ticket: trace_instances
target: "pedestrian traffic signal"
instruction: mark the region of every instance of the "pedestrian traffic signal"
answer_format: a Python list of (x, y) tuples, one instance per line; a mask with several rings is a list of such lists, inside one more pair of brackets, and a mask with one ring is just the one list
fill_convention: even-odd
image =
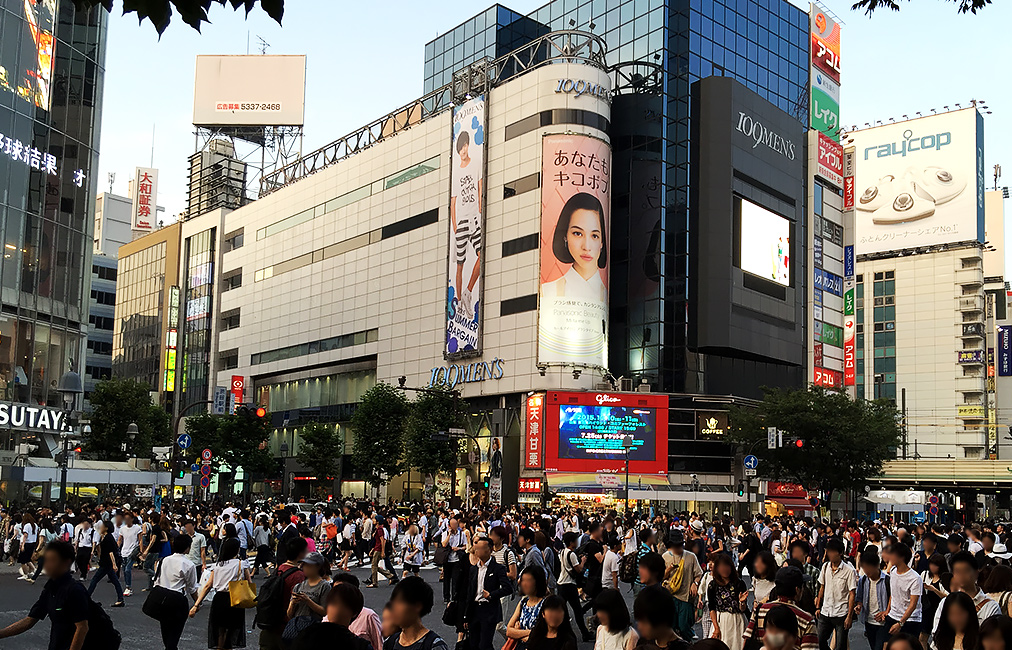
[(799, 449), (802, 449), (804, 446), (804, 440), (800, 438), (799, 438), (794, 441), (795, 446)]
[(488, 489), (490, 484), (489, 481), (489, 477), (485, 476), (483, 480), (483, 488)]
[(738, 482), (737, 492), (737, 496), (740, 497), (744, 497), (745, 493), (745, 489), (743, 480)]

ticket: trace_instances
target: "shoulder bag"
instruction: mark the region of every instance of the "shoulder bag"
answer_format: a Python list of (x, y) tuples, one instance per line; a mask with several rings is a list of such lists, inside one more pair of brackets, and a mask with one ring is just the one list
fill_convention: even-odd
[(246, 609), (255, 607), (257, 603), (257, 594), (256, 585), (250, 580), (242, 579), (242, 566), (240, 562), (239, 569), (238, 578), (229, 582), (228, 587), (230, 598), (230, 603), (232, 607)]
[[(178, 603), (181, 598), (185, 607), (186, 601), (184, 595), (159, 585), (155, 585), (149, 592), (142, 607), (142, 612), (149, 617), (160, 622), (168, 615), (178, 611)], [(161, 572), (164, 559), (160, 559), (154, 576), (154, 582), (158, 581)]]

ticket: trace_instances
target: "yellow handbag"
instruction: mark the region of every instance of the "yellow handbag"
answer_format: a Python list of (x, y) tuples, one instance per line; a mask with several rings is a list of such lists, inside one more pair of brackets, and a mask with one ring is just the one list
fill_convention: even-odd
[(228, 583), (230, 602), (231, 606), (246, 609), (252, 608), (256, 606), (257, 596), (256, 586), (251, 580), (233, 580)]

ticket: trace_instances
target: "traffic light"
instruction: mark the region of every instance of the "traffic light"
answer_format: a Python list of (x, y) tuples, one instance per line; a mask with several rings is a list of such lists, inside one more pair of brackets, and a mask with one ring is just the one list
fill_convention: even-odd
[(483, 480), (483, 488), (488, 489), (490, 484), (489, 481), (489, 477), (485, 476)]
[(802, 449), (804, 446), (804, 440), (800, 438), (797, 438), (794, 443), (795, 445), (798, 449)]
[(743, 480), (738, 482), (737, 492), (737, 496), (740, 497), (744, 497), (745, 495), (745, 488)]
[(255, 412), (256, 417), (260, 419), (266, 418), (267, 412), (266, 408), (262, 407), (258, 407)]
[(251, 422), (259, 422), (265, 420), (268, 414), (267, 409), (263, 407), (254, 408), (243, 405), (236, 408), (236, 414)]
[(176, 479), (181, 479), (185, 478), (187, 467), (187, 462), (184, 460), (177, 461), (176, 474)]
[(72, 450), (77, 454), (79, 454), (83, 452), (83, 447), (82, 445), (78, 445)]

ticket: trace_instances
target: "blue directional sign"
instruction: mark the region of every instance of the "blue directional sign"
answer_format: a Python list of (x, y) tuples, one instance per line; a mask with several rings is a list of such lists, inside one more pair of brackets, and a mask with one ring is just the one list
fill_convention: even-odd
[(199, 466), (195, 463), (193, 463), (190, 468), (192, 472), (196, 472), (199, 470)]
[(756, 469), (759, 462), (758, 458), (754, 455), (749, 455), (744, 458), (743, 464), (746, 469)]
[(180, 448), (185, 449), (191, 446), (192, 442), (192, 437), (185, 433), (179, 435), (176, 441)]

